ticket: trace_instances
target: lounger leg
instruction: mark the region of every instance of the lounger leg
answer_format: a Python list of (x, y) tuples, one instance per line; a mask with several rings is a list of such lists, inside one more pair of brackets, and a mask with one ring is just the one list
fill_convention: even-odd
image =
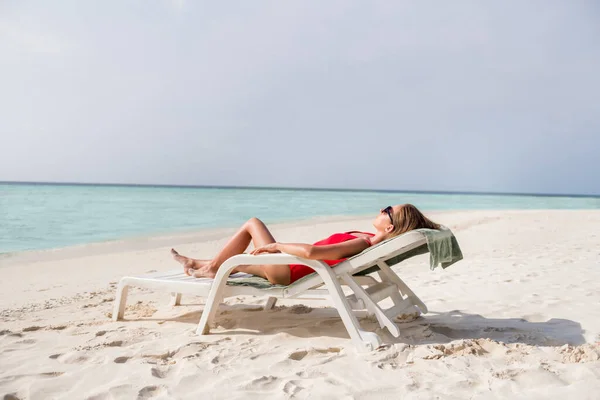
[(276, 297), (269, 297), (264, 307), (264, 311), (272, 310), (275, 306), (276, 305), (277, 299)]
[(170, 304), (172, 306), (179, 306), (181, 303), (182, 294), (180, 293), (171, 293), (171, 297)]
[(220, 302), (223, 297), (223, 293), (229, 273), (228, 270), (226, 276), (219, 271), (213, 282), (210, 292), (205, 304), (196, 332), (199, 335), (204, 335), (210, 333), (210, 327), (216, 315)]
[(374, 350), (382, 344), (380, 337), (375, 333), (362, 330), (356, 317), (353, 313), (351, 308), (341, 287), (335, 280), (336, 278), (327, 273), (330, 271), (316, 270), (322, 278), (330, 294), (332, 300), (350, 336), (358, 351), (362, 352), (366, 352)]
[(380, 273), (386, 278), (390, 281), (396, 284), (402, 293), (406, 295), (411, 301), (415, 305), (419, 308), (422, 313), (425, 314), (428, 312), (428, 308), (426, 306), (418, 296), (396, 275), (391, 269), (388, 265), (383, 262), (379, 262), (378, 265), (380, 268)]
[(369, 313), (375, 315), (379, 323), (381, 328), (386, 327), (394, 337), (399, 337), (400, 333), (399, 328), (389, 318), (379, 306), (377, 303), (372, 300), (364, 289), (354, 281), (352, 277), (347, 274), (343, 274), (342, 277), (343, 281), (351, 288), (357, 297), (363, 301)]
[(117, 321), (123, 319), (126, 306), (127, 297), (128, 293), (128, 286), (122, 279), (118, 286), (115, 300), (114, 305), (112, 317), (113, 321)]

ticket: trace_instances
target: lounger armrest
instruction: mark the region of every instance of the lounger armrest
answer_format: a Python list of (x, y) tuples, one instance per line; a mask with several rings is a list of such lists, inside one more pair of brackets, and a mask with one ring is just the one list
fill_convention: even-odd
[(228, 267), (235, 265), (261, 265), (265, 264), (276, 265), (303, 264), (308, 265), (312, 267), (317, 265), (327, 267), (327, 265), (321, 261), (315, 260), (311, 260), (285, 253), (269, 253), (267, 254), (252, 255), (250, 254), (242, 254), (234, 256), (228, 259), (223, 265), (227, 264)]

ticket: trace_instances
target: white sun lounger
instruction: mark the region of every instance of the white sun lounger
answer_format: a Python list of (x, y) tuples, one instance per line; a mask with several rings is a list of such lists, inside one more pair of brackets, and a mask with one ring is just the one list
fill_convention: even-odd
[[(400, 330), (393, 320), (396, 316), (406, 313), (427, 313), (427, 307), (391, 269), (389, 265), (417, 254), (425, 254), (428, 250), (426, 237), (418, 231), (412, 231), (372, 247), (332, 267), (320, 261), (305, 259), (283, 253), (255, 255), (243, 254), (234, 256), (223, 263), (214, 279), (188, 277), (180, 270), (143, 276), (122, 278), (118, 286), (113, 315), (115, 321), (124, 317), (128, 287), (133, 286), (161, 289), (172, 293), (172, 305), (179, 305), (183, 292), (208, 298), (197, 329), (198, 335), (208, 334), (220, 303), (225, 297), (244, 295), (269, 296), (265, 309), (271, 309), (279, 298), (294, 298), (329, 299), (338, 311), (351, 339), (360, 351), (369, 351), (381, 346), (381, 339), (376, 333), (362, 330), (352, 310), (367, 310), (368, 314), (375, 316), (381, 328), (386, 327), (394, 337), (400, 336)], [(227, 285), (227, 281), (232, 270), (237, 266), (252, 264), (306, 264), (317, 272), (286, 286), (273, 285), (267, 288), (258, 288), (249, 286)], [(391, 297), (393, 305), (387, 309), (382, 309), (378, 302)], [(347, 296), (342, 289), (342, 285), (347, 285), (353, 293)], [(359, 275), (376, 271), (379, 279), (369, 276)]]

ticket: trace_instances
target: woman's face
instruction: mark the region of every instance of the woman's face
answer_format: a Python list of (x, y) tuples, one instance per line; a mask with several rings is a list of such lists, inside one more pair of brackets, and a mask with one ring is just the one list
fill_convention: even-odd
[(373, 225), (377, 230), (382, 231), (387, 231), (393, 229), (393, 217), (399, 210), (399, 205), (394, 206), (388, 206), (381, 209), (378, 215), (374, 220)]

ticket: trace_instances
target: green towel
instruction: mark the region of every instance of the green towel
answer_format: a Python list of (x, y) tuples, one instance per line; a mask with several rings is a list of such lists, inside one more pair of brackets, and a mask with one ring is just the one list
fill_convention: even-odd
[(430, 255), (430, 268), (433, 269), (440, 265), (444, 269), (458, 261), (463, 260), (463, 255), (456, 238), (449, 228), (442, 226), (440, 230), (426, 229), (416, 229), (426, 237), (427, 245)]
[[(442, 226), (440, 230), (426, 229), (415, 229), (425, 236), (427, 243), (423, 245), (385, 260), (388, 265), (392, 266), (412, 257), (430, 252), (430, 267), (432, 270), (441, 264), (444, 269), (463, 258), (462, 252), (454, 235), (449, 228)], [(367, 275), (380, 269), (375, 265), (360, 272), (356, 275)], [(371, 250), (382, 244), (397, 238), (391, 238), (376, 245), (368, 248), (358, 255)]]
[[(386, 263), (391, 266), (414, 256), (430, 252), (430, 268), (433, 269), (440, 265), (444, 269), (458, 261), (463, 259), (463, 255), (456, 239), (456, 238), (449, 228), (442, 226), (440, 230), (426, 229), (416, 229), (426, 237), (427, 243), (412, 250), (386, 260)], [(273, 285), (267, 280), (261, 277), (255, 276), (244, 278), (228, 278), (227, 285), (250, 286), (260, 289), (277, 288), (283, 288), (283, 285)], [(356, 257), (375, 248), (380, 245), (397, 238), (392, 238), (371, 247), (348, 259)], [(360, 276), (374, 272), (379, 269), (376, 265), (361, 272)], [(312, 276), (314, 274), (310, 274), (297, 281), (294, 284)]]
[(250, 286), (259, 289), (282, 288), (287, 287), (283, 285), (274, 285), (270, 283), (267, 279), (257, 276), (251, 276), (253, 277), (235, 278), (229, 278), (227, 281), (227, 285), (242, 286)]

